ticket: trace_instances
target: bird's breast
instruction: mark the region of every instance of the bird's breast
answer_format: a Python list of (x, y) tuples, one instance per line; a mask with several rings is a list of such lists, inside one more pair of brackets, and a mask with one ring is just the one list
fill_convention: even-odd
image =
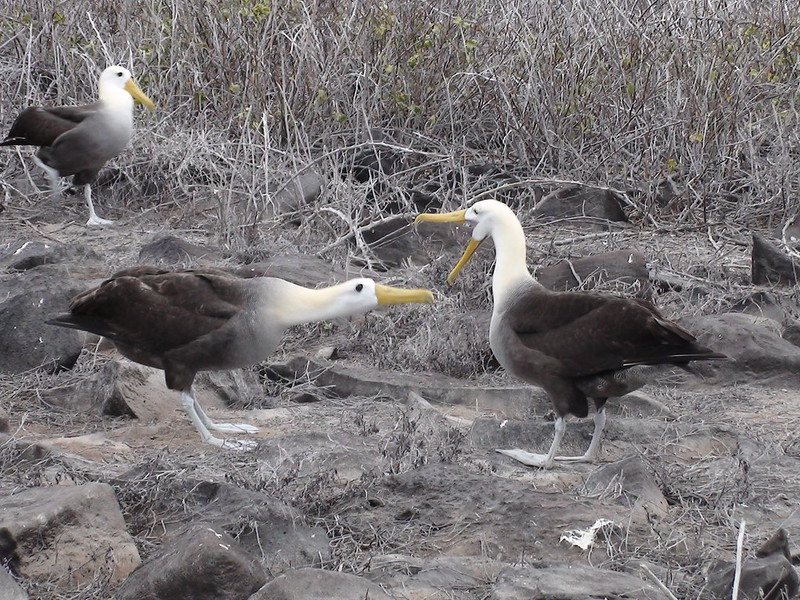
[(518, 354), (516, 335), (502, 311), (494, 310), (490, 322), (489, 337), (490, 347), (495, 357), (503, 368), (515, 374), (515, 354)]
[(242, 366), (260, 363), (279, 345), (283, 331), (257, 313), (243, 314), (241, 320), (237, 323), (236, 330), (231, 347), (231, 360)]
[(131, 115), (111, 112), (103, 115), (102, 127), (98, 127), (98, 141), (106, 150), (106, 152), (115, 156), (121, 152), (127, 145), (132, 138), (133, 130), (133, 123)]

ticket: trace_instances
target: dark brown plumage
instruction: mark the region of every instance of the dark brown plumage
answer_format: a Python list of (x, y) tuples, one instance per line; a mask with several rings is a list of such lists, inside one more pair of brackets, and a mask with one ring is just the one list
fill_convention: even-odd
[[(99, 108), (99, 102), (84, 106), (68, 107), (44, 107), (32, 106), (22, 111), (15, 120), (7, 136), (0, 144), (1, 146), (28, 145), (43, 147), (50, 147), (60, 135), (69, 131), (88, 117), (96, 113)], [(74, 173), (64, 173), (65, 176)]]
[(326, 288), (310, 289), (273, 277), (240, 278), (218, 269), (166, 271), (150, 267), (136, 267), (116, 273), (97, 287), (76, 296), (71, 303), (68, 312), (48, 322), (54, 325), (88, 331), (105, 337), (113, 343), (122, 355), (136, 362), (164, 370), (167, 387), (181, 392), (184, 407), (204, 440), (215, 445), (246, 449), (253, 445), (249, 442), (235, 442), (215, 438), (208, 429), (229, 433), (258, 431), (250, 425), (214, 424), (194, 399), (191, 387), (197, 372), (205, 370), (223, 370), (243, 367), (259, 363), (277, 346), (285, 330), (292, 325), (365, 312), (378, 305), (434, 301), (428, 290), (406, 290), (377, 284), (369, 279), (356, 279)]
[[(623, 395), (645, 385), (664, 364), (687, 368), (689, 361), (727, 358), (698, 344), (692, 334), (663, 316), (652, 303), (643, 300), (579, 292), (555, 292), (547, 290), (533, 278), (527, 268), (524, 232), (514, 213), (504, 204), (492, 199), (475, 203), (469, 210), (437, 215), (418, 215), (417, 220), (467, 222), (474, 224), (472, 238), (463, 256), (448, 278), (451, 283), (484, 239), (491, 236), (495, 244), (497, 257), (493, 278), (494, 307), (490, 327), (490, 345), (499, 363), (508, 371), (526, 382), (542, 387), (549, 395), (557, 414), (555, 438), (546, 456), (518, 450), (497, 451), (530, 465), (549, 468), (555, 460), (590, 460), (595, 459), (606, 417), (604, 406), (609, 397)], [(565, 429), (564, 417), (570, 414), (580, 417), (587, 417), (590, 397), (596, 406), (595, 430), (589, 449), (581, 457), (555, 457)]]

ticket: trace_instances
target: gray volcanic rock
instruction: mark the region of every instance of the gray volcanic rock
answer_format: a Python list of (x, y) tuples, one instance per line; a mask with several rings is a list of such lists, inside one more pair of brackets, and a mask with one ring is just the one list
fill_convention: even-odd
[(462, 250), (467, 241), (466, 234), (460, 235), (456, 226), (442, 226), (442, 224), (422, 222), (414, 227), (411, 217), (398, 216), (361, 230), (359, 234), (368, 247), (370, 253), (386, 267), (396, 267), (408, 260), (423, 264), (450, 251), (454, 254)]
[(171, 600), (175, 599), (210, 600), (244, 600), (266, 582), (266, 575), (258, 562), (240, 549), (236, 542), (224, 531), (205, 523), (198, 523), (163, 544), (157, 553), (132, 574), (122, 585), (116, 595), (117, 600)]
[[(740, 597), (747, 600), (763, 599), (768, 600), (780, 600), (786, 598), (794, 598), (800, 590), (800, 579), (793, 565), (794, 561), (789, 548), (788, 532), (781, 527), (757, 550), (755, 558), (748, 558), (743, 562), (739, 584)], [(706, 598), (716, 600), (729, 600), (732, 596), (732, 588), (735, 575), (736, 565), (726, 561), (718, 561), (708, 568)]]
[(753, 242), (751, 260), (752, 276), (752, 282), (757, 285), (775, 285), (792, 286), (797, 284), (800, 271), (800, 266), (766, 239), (758, 234), (753, 234), (752, 238)]
[[(164, 493), (174, 498), (182, 498), (183, 512), (179, 515), (168, 515), (171, 522), (186, 525), (197, 522), (202, 522), (219, 531), (236, 531), (237, 545), (240, 551), (257, 558), (266, 572), (274, 576), (290, 569), (317, 565), (330, 558), (330, 545), (325, 529), (306, 525), (301, 512), (263, 493), (238, 487), (232, 484), (198, 480), (191, 478), (164, 479), (161, 485)], [(127, 488), (151, 477), (153, 465), (144, 463), (115, 479), (116, 484), (123, 488)]]
[(98, 372), (88, 379), (60, 387), (49, 388), (42, 391), (42, 397), (50, 405), (62, 408), (69, 411), (96, 411), (104, 415), (136, 417), (147, 423), (156, 419), (172, 419), (179, 408), (178, 395), (165, 388), (163, 371), (141, 365), (125, 360), (111, 360), (100, 368)]
[(28, 600), (28, 596), (25, 592), (6, 569), (6, 568), (0, 565), (0, 600)]
[(100, 260), (99, 254), (89, 248), (73, 244), (65, 244), (51, 241), (31, 240), (19, 240), (0, 246), (0, 269), (23, 271), (45, 264), (55, 264), (71, 261)]
[(145, 244), (141, 247), (138, 258), (140, 264), (150, 264), (167, 268), (182, 268), (205, 263), (214, 264), (221, 259), (220, 253), (216, 250), (188, 242), (172, 235), (165, 235)]
[[(540, 283), (549, 289), (556, 291), (572, 290), (582, 286), (586, 289), (591, 289), (601, 282), (617, 281), (636, 286), (637, 296), (648, 297), (651, 291), (647, 261), (645, 256), (635, 250), (619, 250), (621, 251), (608, 252), (577, 259), (565, 260), (555, 265), (537, 269), (535, 276)], [(586, 286), (588, 280), (595, 284)]]
[(699, 361), (692, 363), (692, 369), (708, 381), (719, 382), (735, 382), (769, 380), (797, 380), (800, 376), (800, 348), (781, 337), (779, 324), (770, 319), (738, 313), (724, 313), (726, 314), (680, 318), (680, 323), (695, 335), (700, 343), (727, 355), (731, 360)]
[(380, 586), (365, 579), (352, 574), (307, 568), (287, 572), (273, 580), (251, 596), (249, 600), (358, 600), (367, 598), (371, 600), (391, 600), (392, 597), (385, 593)]
[(557, 565), (550, 567), (539, 568), (527, 567), (512, 567), (501, 573), (489, 599), (494, 600), (600, 600), (630, 598), (640, 600), (669, 600), (667, 595), (647, 582), (628, 574), (580, 565)]
[(533, 214), (537, 216), (559, 218), (582, 217), (592, 217), (617, 222), (624, 222), (628, 220), (622, 209), (620, 201), (613, 190), (579, 185), (569, 185), (557, 189), (545, 196), (537, 206)]
[(641, 510), (639, 516), (646, 519), (650, 515), (654, 514), (663, 516), (667, 514), (669, 508), (668, 503), (654, 477), (647, 469), (642, 459), (638, 456), (631, 456), (602, 466), (590, 474), (585, 484), (587, 492), (592, 495), (602, 495), (614, 492), (614, 498), (621, 503)]
[(762, 290), (756, 290), (731, 306), (731, 312), (741, 312), (759, 317), (766, 317), (781, 322), (787, 318), (787, 312), (783, 302), (774, 294), (768, 291)]
[(19, 373), (43, 366), (50, 368), (71, 367), (76, 361), (83, 347), (81, 334), (75, 331), (46, 324), (46, 320), (66, 310), (72, 297), (86, 287), (84, 283), (74, 280), (62, 269), (50, 267), (38, 267), (22, 273), (0, 276), (0, 372)]
[(206, 504), (199, 511), (197, 517), (220, 528), (241, 530), (237, 537), (239, 546), (254, 556), (258, 556), (268, 573), (276, 575), (292, 568), (319, 565), (320, 560), (327, 560), (330, 556), (329, 540), (324, 529), (305, 525), (302, 515), (291, 507), (271, 498), (265, 494), (237, 487), (233, 485), (206, 482), (195, 487), (195, 494)]
[(800, 346), (800, 321), (796, 320), (791, 320), (786, 323), (782, 332), (782, 337), (787, 341), (795, 345), (796, 346)]
[(5, 553), (1, 558), (9, 563), (14, 571), (29, 579), (44, 581), (54, 581), (61, 587), (73, 587), (93, 580), (100, 569), (112, 564), (111, 581), (121, 581), (140, 564), (140, 558), (133, 540), (126, 530), (118, 502), (111, 487), (104, 483), (89, 483), (78, 486), (53, 486), (28, 489), (0, 500), (0, 536)]
[(271, 200), (264, 209), (264, 218), (284, 215), (302, 210), (304, 206), (318, 198), (322, 194), (323, 188), (327, 182), (322, 175), (314, 171), (304, 171), (295, 175), (282, 185), (278, 186), (270, 185)]
[(234, 274), (244, 278), (259, 277), (264, 276), (281, 278), (296, 284), (308, 287), (316, 287), (322, 284), (329, 285), (336, 281), (342, 281), (344, 277), (344, 270), (330, 262), (314, 256), (305, 254), (293, 254), (281, 253), (261, 261), (231, 269)]
[[(71, 381), (66, 385), (41, 389), (41, 397), (46, 403), (70, 411), (94, 411), (104, 415), (134, 417), (145, 423), (183, 418), (178, 394), (166, 388), (163, 370), (138, 364), (125, 359), (110, 359), (98, 371), (85, 380)], [(260, 407), (271, 404), (270, 399), (263, 399), (263, 390), (257, 379), (256, 373), (249, 370), (232, 370), (234, 371), (201, 372), (197, 378), (194, 387), (199, 401), (205, 405), (211, 403), (215, 406)]]
[(406, 399), (409, 391), (414, 391), (427, 399), (447, 404), (473, 404), (478, 401), (504, 404), (515, 400), (541, 396), (540, 392), (530, 386), (497, 387), (488, 389), (477, 387), (463, 380), (436, 373), (416, 374), (376, 370), (370, 368), (341, 364), (334, 361), (300, 355), (295, 355), (282, 361), (269, 364), (266, 371), (268, 377), (303, 382), (311, 380), (318, 388), (324, 388), (329, 393), (340, 397), (381, 395)]
[[(781, 600), (785, 598), (795, 598), (800, 587), (800, 579), (791, 561), (781, 554), (777, 553), (766, 557), (759, 557), (746, 559), (742, 566), (739, 590), (739, 598), (743, 600)], [(708, 577), (708, 587), (705, 599), (710, 600), (730, 600), (732, 596), (732, 589), (736, 565), (724, 562), (716, 565), (710, 570)]]
[(463, 598), (486, 598), (497, 576), (508, 567), (507, 563), (495, 561), (479, 556), (452, 556), (418, 557), (395, 553), (371, 557), (369, 571), (364, 575), (372, 581), (378, 583), (391, 595), (396, 598), (407, 598), (416, 600), (452, 598), (455, 590), (461, 592)]

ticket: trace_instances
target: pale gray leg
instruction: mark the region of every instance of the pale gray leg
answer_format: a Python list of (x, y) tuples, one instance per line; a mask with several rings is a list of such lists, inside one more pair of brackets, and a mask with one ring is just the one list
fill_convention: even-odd
[(196, 410), (197, 404), (191, 392), (182, 391), (181, 394), (182, 405), (192, 421), (193, 424), (200, 434), (203, 441), (217, 447), (244, 451), (254, 449), (257, 444), (250, 440), (227, 440), (218, 438), (213, 435), (206, 426)]
[(36, 155), (33, 155), (33, 160), (46, 174), (49, 180), (51, 193), (53, 198), (57, 199), (61, 197), (62, 189), (60, 178), (58, 171), (42, 162)]
[(555, 460), (563, 461), (582, 462), (593, 462), (597, 457), (607, 417), (604, 405), (596, 413), (594, 417), (594, 429), (591, 441), (589, 447), (584, 455), (573, 457), (560, 456), (555, 458)]
[(84, 184), (84, 192), (85, 198), (89, 211), (89, 218), (86, 223), (87, 226), (101, 226), (113, 224), (114, 221), (101, 218), (97, 215), (91, 198), (91, 184)]
[(560, 445), (566, 430), (566, 423), (563, 417), (558, 417), (555, 422), (555, 431), (553, 440), (547, 454), (545, 455), (532, 453), (519, 449), (504, 450), (500, 449), (495, 451), (510, 457), (526, 465), (548, 469), (552, 467), (555, 455)]
[(209, 429), (224, 433), (238, 434), (239, 433), (256, 433), (260, 430), (258, 427), (247, 424), (239, 424), (215, 423), (207, 414), (199, 403), (200, 402), (195, 401), (195, 410), (203, 424)]

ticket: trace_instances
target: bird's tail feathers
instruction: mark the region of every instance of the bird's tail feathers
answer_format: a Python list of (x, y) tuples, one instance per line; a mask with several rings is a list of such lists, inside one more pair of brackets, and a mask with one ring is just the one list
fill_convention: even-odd
[(7, 146), (28, 145), (32, 145), (26, 138), (22, 137), (15, 137), (11, 138), (7, 138), (1, 141), (0, 142), (0, 146)]
[(626, 367), (644, 365), (673, 364), (692, 372), (688, 365), (689, 362), (702, 360), (725, 360), (730, 358), (727, 355), (707, 349), (700, 349), (693, 351), (659, 352), (655, 353), (651, 356), (638, 356), (637, 358), (624, 361), (623, 366)]
[(113, 328), (109, 327), (105, 320), (94, 317), (89, 317), (73, 314), (75, 313), (64, 313), (46, 321), (47, 324), (89, 332), (105, 337), (113, 341), (117, 338), (118, 334)]

